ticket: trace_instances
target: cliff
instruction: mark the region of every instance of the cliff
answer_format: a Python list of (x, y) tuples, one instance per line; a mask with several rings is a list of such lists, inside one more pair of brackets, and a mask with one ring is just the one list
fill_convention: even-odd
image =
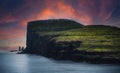
[[(62, 36), (61, 33), (58, 33), (66, 30), (67, 30), (80, 28), (84, 26), (74, 21), (70, 20), (62, 19), (58, 19), (60, 20), (47, 20), (33, 21), (28, 23), (27, 32), (27, 47), (24, 52), (36, 54), (40, 54), (45, 56), (49, 56), (47, 55), (50, 54), (50, 51), (48, 50), (52, 49), (54, 49), (50, 47), (51, 43), (53, 40), (55, 38), (59, 36)], [(53, 52), (52, 50), (51, 52)]]
[(100, 25), (94, 25), (84, 26), (81, 24), (71, 20), (63, 19), (59, 19), (57, 20), (45, 20), (33, 21), (28, 23), (27, 32), (27, 46), (25, 50), (22, 52), (26, 53), (44, 55), (42, 56), (51, 57), (57, 59), (68, 59), (76, 61), (85, 61), (97, 63), (120, 63), (120, 37), (120, 28), (108, 26)]

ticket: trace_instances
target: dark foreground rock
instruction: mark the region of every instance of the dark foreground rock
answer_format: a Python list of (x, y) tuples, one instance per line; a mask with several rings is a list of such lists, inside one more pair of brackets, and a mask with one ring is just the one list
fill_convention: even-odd
[(53, 57), (57, 60), (71, 60), (77, 62), (86, 62), (90, 63), (105, 64), (120, 64), (120, 58), (118, 57), (114, 57), (120, 53), (118, 52), (93, 52), (79, 51), (75, 50), (77, 51), (75, 51), (71, 53), (64, 53), (64, 56), (62, 52), (62, 55), (58, 54), (60, 55), (56, 57)]

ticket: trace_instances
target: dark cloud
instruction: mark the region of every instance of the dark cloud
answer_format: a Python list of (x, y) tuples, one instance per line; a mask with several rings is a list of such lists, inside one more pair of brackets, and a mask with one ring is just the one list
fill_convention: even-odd
[(4, 15), (15, 11), (21, 7), (23, 7), (21, 6), (25, 4), (25, 0), (1, 0), (0, 3), (0, 12), (2, 12), (0, 15), (0, 16), (4, 16)]
[(0, 30), (3, 29), (13, 28), (14, 29), (18, 27), (19, 26), (19, 22), (13, 22), (9, 23), (5, 23), (0, 25)]

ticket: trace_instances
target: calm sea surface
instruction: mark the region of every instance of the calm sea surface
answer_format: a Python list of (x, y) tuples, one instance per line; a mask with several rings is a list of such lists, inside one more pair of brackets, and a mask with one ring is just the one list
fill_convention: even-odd
[(93, 64), (81, 63), (77, 63), (70, 61), (57, 61), (50, 59), (40, 56), (33, 55), (21, 54), (5, 53), (0, 53), (0, 73), (120, 73), (120, 66), (115, 65), (101, 64)]

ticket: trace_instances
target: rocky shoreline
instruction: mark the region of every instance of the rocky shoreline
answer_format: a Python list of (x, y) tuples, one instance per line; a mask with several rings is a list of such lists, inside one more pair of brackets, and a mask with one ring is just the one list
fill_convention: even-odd
[(60, 54), (49, 56), (46, 57), (52, 58), (58, 60), (71, 60), (77, 62), (85, 62), (97, 64), (116, 64), (120, 65), (120, 57), (115, 57), (116, 55), (120, 55), (120, 52), (93, 52), (79, 51), (75, 51), (72, 53), (68, 53)]
[[(120, 65), (120, 56), (119, 58), (120, 52), (94, 52), (80, 51), (72, 51), (74, 52), (70, 52), (58, 53), (52, 53), (48, 55), (44, 56), (43, 54), (42, 56), (49, 58), (51, 58), (57, 60), (70, 60), (76, 62), (85, 62), (95, 64), (113, 64)], [(22, 52), (18, 54), (25, 54), (23, 53), (27, 54), (31, 54), (42, 55), (39, 53), (35, 52), (37, 53), (23, 52)], [(117, 58), (116, 56), (117, 54)]]

